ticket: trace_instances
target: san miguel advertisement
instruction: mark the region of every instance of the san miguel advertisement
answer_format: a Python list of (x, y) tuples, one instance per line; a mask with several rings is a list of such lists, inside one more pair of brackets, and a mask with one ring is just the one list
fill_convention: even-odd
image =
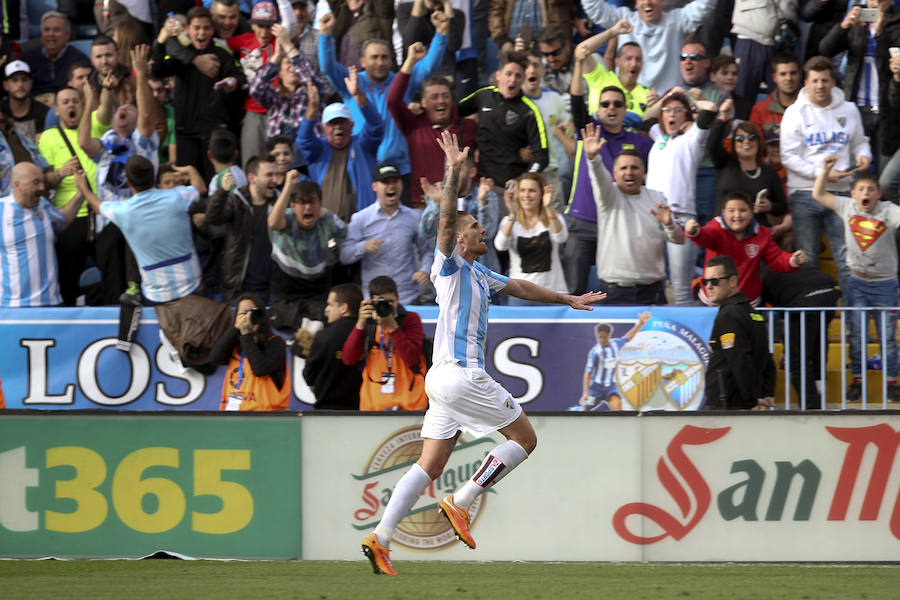
[[(655, 414), (638, 418), (583, 418), (552, 416), (532, 418), (540, 442), (533, 455), (474, 504), (472, 532), (478, 546), (474, 552), (457, 542), (435, 509), (436, 502), (460, 485), (502, 436), (465, 441), (456, 447), (444, 474), (427, 489), (406, 520), (400, 523), (392, 547), (393, 560), (752, 561), (897, 561), (900, 557), (900, 470), (896, 467), (900, 430), (900, 415), (817, 415), (673, 416)], [(333, 459), (326, 465), (304, 465), (304, 474), (312, 480), (331, 475), (327, 499), (304, 487), (304, 559), (357, 559), (359, 542), (379, 520), (395, 483), (416, 458), (420, 443), (416, 426), (399, 418), (343, 420), (340, 429), (357, 441), (350, 447), (327, 442), (340, 424), (326, 420), (304, 431), (304, 442)]]
[[(697, 307), (599, 307), (591, 312), (573, 311), (565, 307), (492, 308), (485, 369), (506, 387), (520, 404), (531, 410), (591, 412), (625, 410), (696, 410), (704, 405), (704, 378), (709, 356), (708, 341), (716, 309)], [(127, 353), (116, 348), (119, 310), (111, 308), (57, 309), (0, 309), (0, 325), (5, 333), (0, 340), (0, 375), (7, 408), (34, 409), (219, 410), (225, 367), (208, 376), (186, 368), (162, 346), (153, 309), (145, 309), (135, 342)], [(303, 359), (288, 354), (292, 389), (291, 410), (313, 409), (314, 397), (302, 378)], [(422, 316), (427, 337), (434, 336), (437, 307), (412, 307)]]

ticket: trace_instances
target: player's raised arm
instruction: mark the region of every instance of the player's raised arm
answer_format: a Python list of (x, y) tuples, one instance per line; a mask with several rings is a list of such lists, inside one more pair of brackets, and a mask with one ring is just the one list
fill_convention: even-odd
[(445, 154), (445, 174), (443, 182), (436, 242), (438, 250), (445, 256), (450, 256), (457, 242), (457, 204), (460, 168), (465, 163), (469, 150), (468, 146), (460, 152), (458, 145), (458, 140), (456, 135), (444, 130), (436, 141)]

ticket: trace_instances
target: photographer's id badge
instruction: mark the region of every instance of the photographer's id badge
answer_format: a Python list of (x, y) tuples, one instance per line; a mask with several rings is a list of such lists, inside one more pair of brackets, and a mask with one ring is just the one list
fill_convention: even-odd
[(233, 392), (228, 396), (225, 411), (239, 411), (241, 407), (243, 400), (243, 395), (237, 392)]
[(391, 372), (383, 372), (382, 375), (381, 394), (395, 394), (395, 374)]

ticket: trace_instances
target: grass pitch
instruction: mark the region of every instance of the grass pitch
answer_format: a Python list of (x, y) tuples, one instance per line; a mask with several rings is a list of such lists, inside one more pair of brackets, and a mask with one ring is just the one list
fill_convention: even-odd
[(367, 561), (351, 562), (230, 562), (162, 560), (118, 561), (0, 561), (0, 588), (4, 600), (60, 598), (151, 600), (190, 598), (295, 598), (319, 600), (363, 599), (367, 600), (516, 599), (692, 600), (697, 599), (759, 600), (774, 599), (892, 600), (900, 597), (900, 565), (751, 564), (667, 564), (398, 562), (394, 565), (400, 577), (374, 576)]

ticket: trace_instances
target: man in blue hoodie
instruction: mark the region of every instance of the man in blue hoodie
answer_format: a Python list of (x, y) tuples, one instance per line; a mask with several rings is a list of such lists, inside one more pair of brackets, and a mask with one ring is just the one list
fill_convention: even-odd
[[(384, 140), (378, 151), (377, 163), (388, 162), (396, 165), (402, 175), (404, 186), (403, 203), (409, 205), (411, 185), (410, 176), (411, 167), (405, 138), (394, 122), (387, 105), (387, 93), (396, 72), (391, 70), (392, 64), (389, 41), (372, 39), (364, 42), (361, 48), (360, 64), (363, 70), (359, 75), (359, 87), (385, 123)], [(329, 13), (320, 18), (319, 53), (319, 62), (321, 70), (350, 109), (354, 124), (353, 134), (360, 134), (364, 122), (362, 111), (355, 108), (343, 79), (348, 76), (348, 69), (337, 61), (332, 33), (334, 26), (334, 15)], [(442, 13), (435, 13), (436, 34), (424, 59), (417, 63), (413, 69), (403, 103), (409, 104), (417, 92), (422, 81), (429, 76), (440, 66), (447, 43), (447, 35), (450, 23)]]

